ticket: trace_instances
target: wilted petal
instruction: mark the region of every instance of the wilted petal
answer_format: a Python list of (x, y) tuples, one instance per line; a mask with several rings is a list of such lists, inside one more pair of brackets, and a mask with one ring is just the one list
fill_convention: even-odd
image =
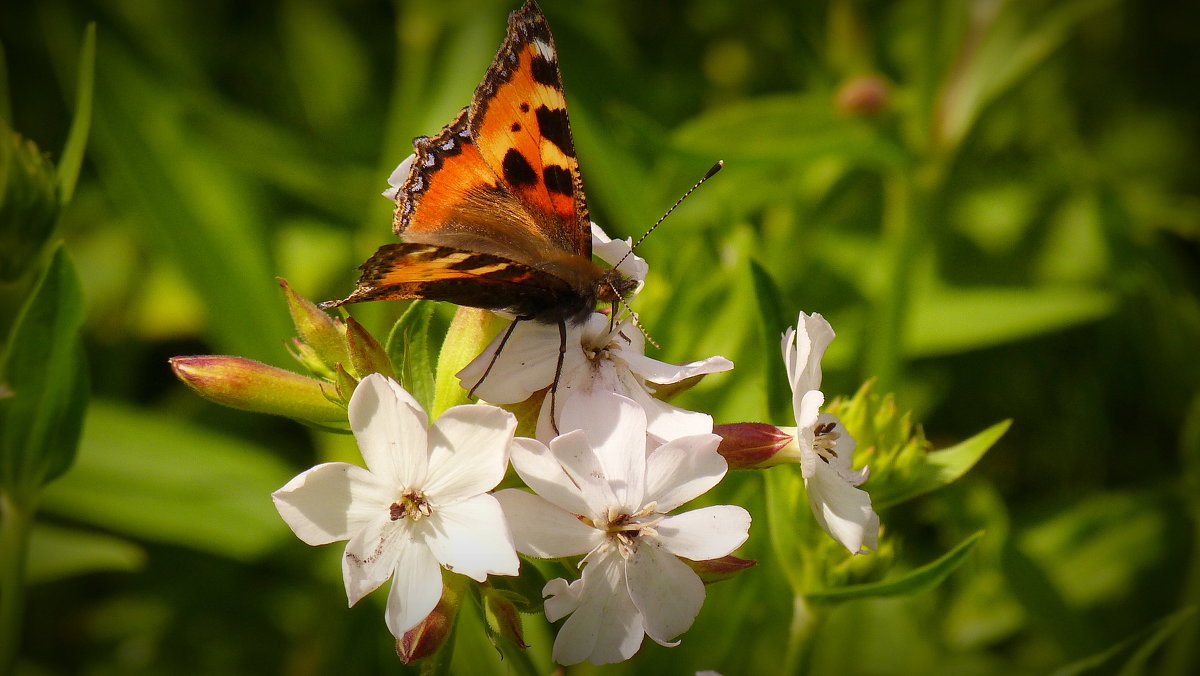
[(817, 462), (815, 474), (805, 481), (809, 502), (815, 517), (821, 526), (852, 553), (861, 553), (864, 544), (871, 548), (876, 548), (879, 524), (879, 519), (872, 509), (869, 494), (847, 482), (832, 468), (822, 462)]
[(384, 511), (392, 498), (392, 491), (365, 469), (346, 463), (337, 462), (318, 465), (300, 474), (272, 494), (272, 499), (281, 516), (301, 540), (310, 545), (320, 545), (339, 540), (345, 540)]
[(405, 632), (420, 623), (436, 606), (442, 594), (442, 581), (438, 563), (428, 548), (423, 546), (404, 547), (396, 560), (394, 577), (388, 598), (385, 619), (390, 632), (397, 638), (402, 638)]
[(695, 573), (674, 555), (658, 546), (652, 541), (642, 541), (634, 555), (627, 563), (626, 570), (630, 595), (643, 617), (646, 634), (662, 645), (676, 645), (670, 641), (689, 628), (700, 610), (705, 596), (703, 584)]
[(732, 505), (715, 505), (665, 517), (657, 526), (658, 537), (665, 549), (675, 555), (698, 561), (720, 558), (729, 554), (746, 541), (752, 517), (743, 507)]
[(501, 506), (493, 495), (479, 494), (471, 498), (451, 505), (437, 505), (433, 515), (428, 520), (425, 540), (437, 561), (450, 570), (483, 582), (488, 574), (517, 575), (519, 563)]
[(584, 554), (602, 543), (604, 536), (602, 532), (583, 523), (572, 514), (561, 509), (539, 496), (517, 489), (505, 489), (494, 494), (503, 509), (512, 534), (515, 546), (523, 554), (540, 558), (559, 558)]
[(720, 481), (727, 472), (727, 463), (716, 451), (721, 438), (713, 434), (705, 434), (679, 438), (655, 448), (646, 458), (647, 487), (644, 502), (657, 504), (657, 511), (665, 513), (706, 492)]
[(588, 660), (597, 665), (623, 661), (635, 654), (640, 646), (644, 630), (642, 616), (630, 598), (624, 577), (624, 562), (618, 554), (593, 559), (584, 569), (578, 605), (561, 627), (553, 646), (553, 658), (558, 664), (569, 665)]
[(493, 406), (481, 405), (463, 405), (450, 408), (441, 415), (429, 432), (429, 459), (428, 480), (423, 487), (424, 492), (442, 505), (485, 492), (496, 486), (503, 477), (508, 463), (508, 451), (516, 426), (516, 420), (512, 413)]
[(414, 542), (411, 529), (406, 528), (407, 523), (397, 523), (390, 520), (386, 511), (381, 510), (376, 518), (353, 535), (347, 543), (342, 562), (343, 578), (350, 607), (354, 605), (364, 596), (377, 588), (391, 576), (399, 560), (408, 554), (410, 549), (427, 549), (422, 542)]
[(428, 458), (427, 439), (428, 422), (424, 412), (412, 396), (394, 381), (376, 373), (365, 377), (355, 389), (348, 407), (349, 420), (367, 467), (381, 480), (403, 487), (410, 487), (420, 484), (425, 478)]

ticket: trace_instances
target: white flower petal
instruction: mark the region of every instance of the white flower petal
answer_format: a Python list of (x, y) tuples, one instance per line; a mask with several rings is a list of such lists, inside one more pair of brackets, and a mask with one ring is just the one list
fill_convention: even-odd
[(541, 497), (518, 489), (505, 489), (494, 494), (502, 507), (517, 550), (526, 555), (541, 558), (560, 558), (588, 553), (603, 542), (604, 536), (602, 532), (583, 523), (572, 514), (557, 507)]
[(610, 265), (615, 267), (629, 278), (639, 281), (644, 281), (648, 272), (648, 263), (640, 257), (632, 254), (631, 239), (610, 239), (598, 225), (591, 223), (593, 254)]
[(695, 572), (677, 557), (659, 546), (652, 540), (642, 540), (626, 567), (629, 591), (634, 603), (643, 615), (646, 633), (654, 640), (665, 645), (671, 645), (671, 640), (688, 629), (692, 624), (702, 605), (705, 596), (703, 584)]
[(297, 536), (308, 545), (319, 545), (349, 538), (373, 519), (384, 513), (393, 498), (393, 491), (365, 469), (348, 463), (335, 462), (318, 465), (300, 474), (272, 494), (272, 499), (281, 516)]
[(581, 393), (574, 396), (563, 407), (560, 430), (583, 429), (590, 445), (604, 470), (604, 475), (616, 499), (615, 505), (627, 508), (631, 513), (644, 505), (644, 485), (646, 469), (646, 413), (632, 400), (614, 392), (595, 391), (585, 395)]
[[(544, 445), (535, 440), (517, 437), (512, 444), (512, 465), (524, 482), (541, 496), (555, 506), (572, 514), (593, 515), (592, 508), (584, 498), (582, 490), (571, 477), (570, 473), (561, 464), (559, 458)], [(585, 434), (579, 431), (563, 436), (566, 440), (558, 444), (571, 444), (573, 438), (582, 448), (575, 453), (584, 453), (583, 449), (591, 450), (587, 445)], [(590, 462), (595, 463), (594, 457)]]
[(837, 437), (834, 447), (835, 455), (829, 459), (828, 464), (846, 481), (855, 487), (865, 482), (869, 475), (868, 467), (864, 467), (857, 471), (852, 470), (853, 453), (856, 449), (856, 442), (836, 416), (826, 413), (821, 413), (817, 421), (817, 425), (826, 425), (831, 423), (834, 425), (833, 432)]
[[(493, 358), (508, 328), (502, 330), (481, 354), (455, 375), (465, 390), (474, 390), (481, 400), (499, 404), (515, 403), (526, 400), (535, 392), (551, 385), (554, 379), (561, 342), (558, 326), (529, 321), (522, 321), (517, 323), (499, 356)], [(580, 346), (579, 329), (568, 326), (565, 360), (574, 364), (585, 359)]]
[(546, 583), (541, 593), (545, 599), (543, 607), (547, 621), (555, 622), (576, 610), (582, 599), (583, 583), (581, 578), (568, 584), (564, 578), (555, 578)]
[(678, 365), (662, 362), (629, 350), (621, 350), (618, 358), (628, 366), (630, 371), (651, 382), (659, 384), (670, 384), (695, 376), (731, 370), (734, 366), (730, 360), (720, 356), (715, 356)]
[(658, 447), (650, 452), (646, 460), (646, 491), (644, 503), (657, 503), (657, 511), (665, 513), (705, 493), (723, 478), (728, 469), (726, 460), (716, 452), (722, 438), (712, 433), (679, 438)]
[(683, 409), (655, 398), (641, 388), (624, 391), (624, 393), (640, 405), (647, 415), (647, 433), (658, 443), (664, 443), (680, 437), (711, 433), (713, 429), (712, 417), (704, 413)]
[(666, 549), (675, 555), (697, 561), (719, 558), (731, 553), (746, 541), (752, 517), (743, 507), (732, 505), (716, 505), (665, 517), (657, 526), (658, 538)]
[(796, 329), (789, 329), (783, 336), (782, 349), (792, 390), (796, 394), (820, 388), (822, 373), (820, 363), (824, 353), (835, 336), (831, 326), (820, 314), (815, 313), (811, 315), (799, 313)]
[(871, 507), (870, 496), (864, 491), (849, 484), (832, 468), (822, 462), (818, 462), (813, 477), (804, 479), (809, 501), (815, 518), (821, 526), (825, 530), (852, 553), (861, 553), (864, 544), (871, 548), (876, 548), (879, 524), (879, 519)]
[(411, 549), (427, 549), (423, 542), (413, 540), (414, 535), (408, 527), (408, 522), (393, 522), (386, 511), (380, 511), (377, 517), (354, 534), (347, 543), (342, 562), (343, 578), (350, 607), (354, 605), (364, 596), (377, 588), (393, 574), (398, 560), (406, 556)]
[(391, 187), (381, 193), (383, 196), (394, 201), (398, 201), (400, 193), (400, 189), (410, 173), (412, 165), (415, 159), (415, 154), (411, 154), (400, 163), (393, 171), (389, 177), (388, 182)]
[(597, 665), (623, 661), (635, 654), (640, 646), (644, 632), (642, 615), (631, 601), (624, 577), (624, 562), (617, 553), (590, 560), (584, 569), (576, 608), (560, 629), (555, 641), (552, 654), (554, 661), (565, 666), (588, 660)]
[(404, 633), (418, 624), (433, 611), (441, 597), (443, 589), (440, 570), (437, 562), (426, 546), (406, 547), (396, 561), (394, 578), (388, 597), (385, 618), (389, 631), (398, 639), (403, 637)]
[(431, 501), (444, 504), (467, 498), (490, 490), (502, 480), (508, 463), (508, 451), (516, 426), (516, 419), (511, 412), (492, 406), (476, 404), (451, 407), (441, 415), (429, 431), (430, 444), (428, 477), (422, 488)]
[(465, 575), (479, 582), (484, 582), (488, 574), (517, 575), (519, 563), (501, 506), (491, 494), (481, 494), (449, 506), (436, 506), (433, 514), (428, 520), (426, 541), (435, 558), (449, 570)]
[[(619, 504), (605, 469), (583, 430), (575, 430), (552, 440), (549, 449), (561, 468), (561, 474), (554, 479), (562, 489), (577, 490), (580, 498), (586, 506), (586, 511), (576, 512), (566, 504), (558, 505), (569, 511), (594, 518), (602, 518), (609, 506)], [(540, 488), (527, 481), (529, 486), (552, 502), (562, 498), (563, 490), (550, 490), (543, 493)]]
[(426, 415), (414, 398), (394, 381), (374, 372), (364, 378), (355, 389), (348, 406), (349, 421), (368, 469), (383, 481), (407, 488), (419, 485), (424, 481), (428, 456)]

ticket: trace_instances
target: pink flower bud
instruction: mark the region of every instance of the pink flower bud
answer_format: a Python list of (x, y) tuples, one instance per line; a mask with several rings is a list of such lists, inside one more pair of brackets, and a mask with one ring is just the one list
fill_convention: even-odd
[(720, 558), (701, 561), (694, 561), (686, 559), (681, 559), (694, 570), (705, 584), (731, 579), (738, 573), (757, 564), (755, 560), (741, 559), (732, 555), (727, 555)]
[(455, 620), (458, 606), (458, 595), (449, 593), (444, 587), (442, 597), (431, 613), (396, 641), (396, 652), (402, 663), (407, 664), (433, 656), (442, 646), (449, 636)]
[(760, 469), (776, 465), (796, 462), (795, 453), (779, 453), (794, 442), (794, 436), (774, 426), (764, 423), (747, 422), (715, 425), (713, 432), (723, 438), (717, 450), (726, 459), (730, 469)]

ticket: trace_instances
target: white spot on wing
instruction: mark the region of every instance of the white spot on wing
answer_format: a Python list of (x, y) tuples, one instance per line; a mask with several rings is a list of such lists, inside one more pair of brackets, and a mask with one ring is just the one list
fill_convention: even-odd
[(538, 40), (534, 40), (533, 43), (539, 54), (548, 60), (553, 61), (556, 57), (554, 49), (550, 44)]

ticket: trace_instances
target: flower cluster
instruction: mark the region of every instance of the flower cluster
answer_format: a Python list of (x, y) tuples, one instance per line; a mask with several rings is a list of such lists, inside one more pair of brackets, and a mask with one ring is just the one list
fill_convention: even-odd
[[(783, 335), (782, 352), (793, 395), (795, 428), (755, 423), (716, 425), (708, 414), (681, 408), (663, 400), (673, 385), (734, 368), (730, 360), (717, 356), (682, 364), (664, 363), (644, 354), (646, 340), (634, 316), (615, 307), (566, 326), (565, 349), (559, 326), (525, 321), (500, 334), (456, 376), (463, 389), (474, 393), (481, 403), (449, 407), (431, 424), (419, 402), (394, 380), (391, 358), (354, 320), (331, 320), (285, 286), (301, 338), (296, 354), (317, 379), (242, 363), (227, 357), (176, 358), (176, 373), (198, 392), (222, 403), (306, 419), (304, 403), (320, 413), (319, 423), (330, 428), (341, 403), (366, 466), (331, 461), (306, 470), (272, 495), (279, 513), (300, 539), (313, 546), (346, 539), (341, 571), (351, 606), (390, 579), (385, 618), (403, 659), (420, 659), (435, 650), (449, 633), (464, 578), (488, 585), (488, 576), (518, 576), (521, 556), (567, 560), (579, 573), (551, 580), (541, 589), (545, 618), (561, 622), (552, 657), (561, 664), (617, 662), (634, 656), (646, 636), (663, 645), (676, 645), (702, 609), (706, 583), (728, 577), (754, 563), (731, 555), (747, 541), (752, 516), (742, 506), (718, 504), (680, 510), (719, 484), (731, 469), (757, 469), (798, 463), (815, 521), (854, 555), (876, 548), (879, 524), (866, 491), (867, 468), (851, 469), (855, 441), (836, 418), (823, 412), (820, 360), (835, 334), (820, 314), (804, 315)], [(594, 252), (641, 286), (648, 268), (626, 241), (610, 239), (593, 224)], [(301, 394), (287, 410), (270, 403), (269, 390), (282, 382)], [(511, 466), (524, 485), (492, 493)], [(497, 406), (529, 401), (539, 405), (522, 407), (529, 421)], [(520, 423), (536, 431), (532, 439), (515, 436)], [(519, 622), (513, 621), (509, 635), (521, 647)], [(488, 608), (508, 602), (487, 596)], [(391, 179), (408, 174), (403, 163)]]

